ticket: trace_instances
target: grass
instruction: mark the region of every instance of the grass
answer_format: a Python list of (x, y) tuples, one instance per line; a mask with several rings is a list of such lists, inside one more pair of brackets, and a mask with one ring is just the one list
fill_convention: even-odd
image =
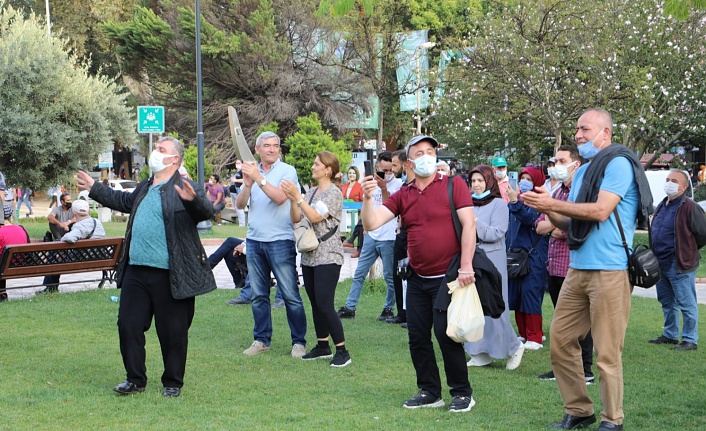
[[(503, 360), (481, 369), (468, 370), (478, 405), (468, 414), (450, 414), (444, 409), (405, 410), (400, 405), (416, 392), (415, 375), (409, 358), (406, 332), (398, 326), (375, 321), (384, 301), (384, 293), (364, 293), (355, 319), (343, 321), (353, 364), (343, 369), (331, 369), (326, 361), (306, 362), (290, 358), (290, 338), (284, 310), (273, 310), (274, 330), (272, 350), (252, 358), (241, 354), (252, 342), (252, 316), (249, 306), (227, 306), (224, 302), (234, 296), (233, 290), (219, 290), (198, 298), (191, 333), (185, 385), (181, 398), (163, 399), (159, 380), (163, 367), (154, 328), (147, 333), (148, 387), (143, 395), (117, 397), (110, 388), (124, 380), (116, 327), (117, 305), (108, 298), (117, 293), (112, 288), (14, 301), (0, 305), (4, 331), (0, 339), (0, 361), (3, 373), (0, 400), (1, 430), (232, 430), (312, 430), (538, 430), (562, 418), (562, 402), (554, 382), (540, 382), (536, 376), (549, 370), (549, 348), (526, 353), (519, 370), (505, 371)], [(702, 429), (706, 420), (704, 351), (676, 352), (665, 346), (650, 345), (646, 340), (660, 334), (662, 319), (657, 300), (634, 297), (624, 354), (626, 428), (639, 430)], [(339, 284), (336, 305), (343, 304), (351, 282)], [(308, 344), (315, 342), (307, 296), (303, 293), (309, 321)], [(552, 315), (551, 301), (544, 302), (546, 332)], [(600, 412), (599, 384), (588, 388)], [(450, 399), (445, 386), (444, 397)]]

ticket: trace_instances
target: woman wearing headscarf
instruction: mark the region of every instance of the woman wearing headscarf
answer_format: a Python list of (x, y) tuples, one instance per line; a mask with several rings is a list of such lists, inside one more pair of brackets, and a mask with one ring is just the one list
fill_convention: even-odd
[(510, 219), (506, 241), (508, 248), (520, 248), (530, 252), (529, 257), (529, 274), (521, 278), (509, 279), (508, 290), (509, 308), (515, 311), (515, 319), (520, 337), (526, 340), (524, 347), (530, 350), (537, 350), (543, 347), (542, 310), (542, 303), (547, 273), (545, 264), (547, 260), (548, 248), (548, 236), (536, 234), (535, 223), (540, 214), (535, 210), (525, 205), (522, 200), (522, 194), (534, 189), (534, 187), (542, 187), (545, 181), (545, 177), (541, 169), (529, 165), (520, 172), (519, 195), (517, 190), (508, 189)]
[[(508, 302), (507, 259), (505, 244), (505, 235), (508, 228), (509, 211), (507, 205), (501, 196), (500, 190), (491, 167), (486, 165), (478, 165), (470, 173), (470, 180), (474, 211), (476, 218), (477, 241), (478, 247), (482, 249), (497, 268), (502, 278), (502, 295), (507, 307)], [(467, 366), (484, 366), (489, 364), (495, 359), (502, 359), (509, 358), (506, 367), (509, 371), (516, 369), (520, 364), (525, 348), (518, 338), (510, 322), (510, 314), (507, 308), (500, 317), (496, 319), (486, 316), (483, 337), (480, 341), (464, 343), (465, 350), (472, 357)]]

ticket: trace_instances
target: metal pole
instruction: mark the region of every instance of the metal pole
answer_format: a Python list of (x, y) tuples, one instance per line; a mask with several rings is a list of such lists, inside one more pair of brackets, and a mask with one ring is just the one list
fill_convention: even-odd
[[(149, 153), (151, 156), (153, 149), (153, 138), (152, 133), (149, 133)], [(149, 171), (150, 177), (151, 177), (153, 173), (151, 167), (150, 167)], [(149, 163), (148, 164), (149, 166)]]
[(420, 63), (419, 54), (420, 56), (419, 48), (421, 47), (416, 47), (415, 51), (417, 75), (417, 89), (416, 93), (417, 99), (417, 129), (416, 131), (417, 135), (421, 135), (421, 78)]
[[(195, 13), (196, 21), (195, 25), (196, 39), (195, 43), (196, 47), (196, 69), (197, 91), (197, 135), (198, 179), (199, 186), (203, 187), (204, 181), (204, 146), (203, 123), (202, 96), (202, 73), (201, 50), (201, 25), (200, 0), (195, 0)], [(210, 220), (204, 220), (197, 224), (197, 228), (200, 233), (207, 233), (211, 231), (212, 225)]]
[(45, 0), (46, 8), (46, 14), (47, 30), (47, 34), (50, 38), (51, 34), (51, 24), (50, 13), (49, 0)]

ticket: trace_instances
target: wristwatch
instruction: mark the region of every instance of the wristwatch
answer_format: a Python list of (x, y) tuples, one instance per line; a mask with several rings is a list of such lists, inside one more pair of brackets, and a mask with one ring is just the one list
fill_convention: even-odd
[(304, 199), (302, 198), (298, 199), (296, 202), (297, 206), (300, 206)]
[(264, 177), (259, 183), (261, 187), (264, 187), (267, 183), (267, 181)]

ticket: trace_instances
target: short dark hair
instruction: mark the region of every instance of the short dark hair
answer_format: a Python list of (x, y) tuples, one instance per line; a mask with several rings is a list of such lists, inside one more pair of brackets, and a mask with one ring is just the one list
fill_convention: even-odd
[(580, 161), (581, 159), (577, 146), (573, 145), (561, 145), (557, 150), (557, 152), (561, 151), (565, 151), (569, 152), (570, 156), (571, 159), (575, 161)]
[(218, 184), (220, 181), (220, 176), (218, 174), (214, 174), (212, 175), (214, 179)]
[(397, 157), (399, 161), (403, 163), (407, 161), (407, 154), (405, 150), (399, 150), (392, 153), (393, 158), (396, 157)]
[(389, 151), (383, 151), (378, 154), (377, 161), (378, 163), (382, 161), (391, 162), (392, 160), (392, 153)]
[(71, 195), (68, 193), (62, 193), (60, 196), (60, 201), (65, 201), (65, 197)]

